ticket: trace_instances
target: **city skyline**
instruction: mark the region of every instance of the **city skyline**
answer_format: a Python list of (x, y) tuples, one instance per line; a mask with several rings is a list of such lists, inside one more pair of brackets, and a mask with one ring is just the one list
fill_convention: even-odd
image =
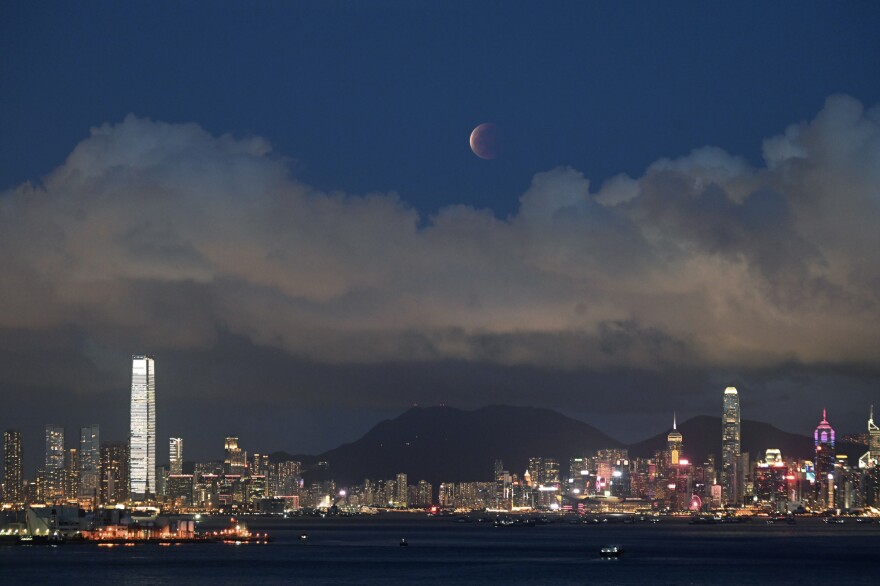
[[(132, 356), (132, 379), (130, 428), (128, 441), (110, 440), (107, 445), (128, 445), (129, 450), (125, 457), (128, 464), (127, 476), (132, 487), (132, 496), (143, 498), (144, 492), (135, 490), (134, 486), (153, 486), (145, 493), (152, 494), (155, 490), (159, 465), (164, 466), (168, 474), (181, 474), (184, 462), (182, 457), (184, 437), (168, 437), (168, 459), (156, 453), (156, 433), (151, 434), (152, 447), (147, 445), (147, 434), (141, 432), (149, 427), (143, 421), (147, 403), (155, 404), (155, 361), (150, 356)], [(721, 463), (719, 470), (719, 486), (723, 487), (723, 500), (732, 494), (733, 501), (741, 490), (743, 472), (740, 463), (741, 420), (738, 390), (734, 387), (725, 387), (723, 395), (721, 415), (719, 419), (721, 435), (717, 457)], [(69, 450), (65, 447), (65, 428), (54, 424), (45, 424), (45, 449), (38, 456), (43, 463), (35, 472), (45, 471), (50, 485), (64, 482), (64, 478), (55, 479), (51, 471), (66, 469)], [(100, 445), (100, 424), (80, 427), (79, 451), (76, 467), (82, 475), (82, 488), (77, 491), (86, 497), (92, 494), (88, 489), (92, 482), (88, 478), (94, 469), (90, 464), (98, 455), (97, 450)], [(223, 463), (224, 470), (231, 474), (239, 473), (248, 467), (248, 453), (239, 447), (239, 437), (226, 435), (223, 441), (224, 448), (223, 457), (215, 460)], [(870, 405), (867, 423), (867, 452), (860, 459), (866, 467), (880, 455), (880, 430), (873, 421), (873, 405)], [(666, 451), (671, 462), (676, 464), (684, 451), (681, 434), (677, 429), (677, 413), (673, 411), (672, 427), (668, 429)], [(152, 473), (148, 475), (143, 472), (143, 464), (135, 463), (131, 457), (132, 445), (137, 445), (136, 451), (152, 458)], [(831, 429), (826, 420), (826, 411), (823, 407), (821, 424), (815, 431), (815, 444), (820, 445), (819, 431), (824, 427)], [(314, 456), (303, 451), (288, 450), (272, 446), (269, 451)], [(189, 461), (212, 460), (205, 452), (192, 457)], [(13, 429), (8, 432), (16, 434), (18, 449), (21, 450), (21, 432)], [(832, 428), (829, 442), (833, 448), (835, 432)], [(621, 442), (635, 446), (640, 441)], [(806, 440), (810, 436), (794, 431)], [(121, 456), (115, 451), (112, 457), (118, 460)], [(22, 470), (27, 470), (26, 462), (22, 462)], [(650, 436), (637, 438), (642, 441)]]
[[(128, 433), (130, 373), (118, 365), (144, 351), (161, 361), (162, 400), (156, 404), (158, 450), (165, 454), (167, 437), (184, 437), (193, 457), (212, 451), (215, 430), (288, 451), (317, 453), (357, 437), (411, 405), (533, 405), (566, 412), (630, 442), (643, 433), (667, 431), (669, 413), (718, 415), (716, 389), (734, 385), (751, 396), (741, 415), (791, 430), (813, 429), (813, 411), (826, 406), (841, 429), (861, 429), (866, 405), (880, 404), (879, 223), (880, 145), (880, 10), (869, 3), (707, 5), (703, 3), (561, 2), (552, 10), (488, 2), (295, 2), (266, 5), (153, 2), (74, 5), (50, 0), (47, 4), (11, 3), (0, 8), (0, 79), (11, 80), (0, 113), (0, 305), (0, 428), (22, 428), (24, 446), (33, 445), (47, 421), (65, 427), (70, 441), (80, 426), (98, 420), (104, 437), (124, 440)], [(475, 127), (494, 123), (502, 147), (482, 159), (469, 142)]]
[[(405, 458), (353, 474), (337, 461), (313, 461), (304, 468), (299, 460), (244, 449), (236, 436), (225, 437), (223, 459), (190, 463), (184, 470), (182, 438), (169, 438), (170, 466), (155, 467), (155, 488), (133, 489), (141, 472), (130, 456), (133, 451), (143, 451), (134, 420), (130, 442), (108, 441), (100, 442), (99, 485), (96, 490), (83, 490), (91, 471), (86, 463), (100, 429), (94, 424), (81, 428), (80, 448), (64, 449), (64, 428), (49, 423), (45, 427), (44, 464), (33, 478), (23, 482), (21, 437), (15, 429), (4, 432), (4, 506), (77, 503), (76, 508), (115, 507), (141, 503), (159, 503), (165, 511), (233, 512), (237, 510), (274, 514), (302, 508), (336, 510), (338, 504), (351, 514), (373, 506), (396, 508), (461, 507), (519, 510), (580, 511), (586, 502), (631, 511), (641, 507), (670, 512), (705, 512), (729, 509), (773, 514), (818, 512), (835, 509), (853, 513), (867, 508), (875, 513), (880, 505), (880, 467), (872, 457), (880, 441), (880, 429), (874, 423), (871, 405), (863, 435), (846, 441), (863, 444), (867, 451), (853, 458), (836, 450), (839, 446), (825, 409), (813, 435), (814, 451), (766, 437), (757, 452), (741, 451), (740, 395), (735, 387), (726, 387), (722, 395), (721, 435), (701, 437), (721, 450), (720, 461), (714, 452), (695, 459), (691, 455), (708, 447), (689, 437), (686, 445), (675, 414), (664, 447), (658, 437), (651, 457), (630, 453), (630, 447), (596, 448), (596, 438), (590, 448), (579, 442), (554, 440), (552, 447), (528, 446), (530, 456), (511, 469), (500, 456), (506, 450), (490, 451), (480, 466), (485, 472), (463, 482), (421, 467), (415, 473), (416, 485), (408, 481), (413, 462)], [(144, 356), (133, 356), (133, 379), (146, 388), (148, 367), (143, 368)], [(432, 430), (415, 428), (403, 436), (406, 445)], [(443, 451), (451, 448), (448, 437), (458, 426), (444, 428)], [(495, 469), (489, 482), (483, 478), (493, 457)], [(322, 470), (338, 476), (322, 479)], [(569, 461), (565, 475), (559, 462)], [(371, 451), (384, 446), (374, 440)], [(810, 444), (810, 438), (801, 435), (801, 443)], [(133, 400), (132, 413), (142, 408)], [(362, 484), (345, 479), (365, 478)], [(558, 433), (544, 426), (542, 433)], [(310, 483), (302, 477), (309, 471)]]

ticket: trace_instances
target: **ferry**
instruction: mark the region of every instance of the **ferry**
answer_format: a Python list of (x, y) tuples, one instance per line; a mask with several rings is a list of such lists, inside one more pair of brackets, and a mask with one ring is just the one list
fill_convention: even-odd
[(619, 557), (623, 554), (624, 550), (621, 545), (606, 545), (600, 549), (600, 556), (604, 558), (615, 558)]

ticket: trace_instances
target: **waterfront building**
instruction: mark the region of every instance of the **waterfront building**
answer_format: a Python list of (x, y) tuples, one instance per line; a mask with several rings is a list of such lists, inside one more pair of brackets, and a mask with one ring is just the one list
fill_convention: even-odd
[(129, 442), (111, 441), (101, 443), (100, 486), (100, 500), (102, 504), (107, 505), (127, 502), (130, 497), (130, 446)]
[(91, 499), (94, 504), (99, 493), (100, 475), (100, 431), (98, 423), (80, 428), (79, 469), (80, 473), (79, 484), (79, 498)]
[(408, 478), (406, 473), (398, 473), (396, 478), (394, 502), (394, 506), (400, 508), (408, 508)]
[(3, 475), (4, 493), (4, 502), (11, 503), (20, 503), (24, 501), (23, 484), (23, 463), (21, 433), (16, 430), (6, 430), (4, 433), (4, 471)]
[(817, 501), (829, 507), (834, 506), (835, 432), (827, 420), (827, 414), (824, 408), (822, 420), (814, 431), (815, 459), (814, 465), (815, 479), (815, 493)]
[(871, 468), (880, 464), (880, 428), (874, 423), (873, 416), (873, 404), (870, 409), (868, 423), (868, 451), (860, 457), (858, 464), (859, 468)]
[(170, 474), (177, 475), (183, 474), (183, 438), (169, 438)]
[(677, 423), (675, 414), (674, 413), (673, 422), (673, 428), (667, 436), (667, 466), (670, 467), (677, 466), (680, 460), (683, 448), (683, 436), (677, 429)]
[(195, 487), (194, 479), (194, 475), (184, 474), (175, 474), (173, 473), (168, 475), (166, 483), (166, 494), (175, 507), (189, 506), (193, 504), (194, 491)]
[(63, 499), (64, 495), (64, 428), (48, 423), (45, 428), (45, 455), (43, 471), (44, 475), (44, 487), (41, 496), (46, 500)]
[(130, 466), (129, 477), (132, 497), (137, 500), (148, 500), (155, 495), (156, 487), (155, 471), (156, 461), (155, 361), (151, 356), (134, 355), (132, 362), (130, 429), (130, 443), (129, 450)]
[(741, 486), (740, 480), (742, 473), (739, 468), (741, 453), (741, 436), (740, 405), (738, 393), (736, 387), (727, 387), (724, 392), (723, 401), (722, 426), (722, 463), (721, 472), (722, 500), (724, 504), (740, 504)]

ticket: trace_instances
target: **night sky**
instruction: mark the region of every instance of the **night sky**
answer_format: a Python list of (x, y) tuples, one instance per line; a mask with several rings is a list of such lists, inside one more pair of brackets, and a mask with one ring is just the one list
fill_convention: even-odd
[[(415, 404), (471, 408), (498, 403), (552, 407), (626, 441), (642, 439), (694, 414), (720, 414), (723, 387), (740, 388), (743, 416), (807, 435), (825, 408), (840, 433), (864, 431), (870, 403), (880, 404), (880, 8), (875, 2), (321, 2), (3, 2), (0, 17), (0, 428), (19, 428), (30, 467), (42, 456), (45, 423), (66, 425), (71, 448), (81, 424), (101, 423), (103, 439), (127, 438), (131, 354), (156, 356), (159, 461), (167, 459), (167, 437), (184, 437), (187, 460), (219, 457), (225, 435), (239, 435), (244, 450), (307, 453), (333, 448)], [(469, 148), (470, 131), (483, 121), (495, 123), (504, 136), (500, 157), (481, 160)]]

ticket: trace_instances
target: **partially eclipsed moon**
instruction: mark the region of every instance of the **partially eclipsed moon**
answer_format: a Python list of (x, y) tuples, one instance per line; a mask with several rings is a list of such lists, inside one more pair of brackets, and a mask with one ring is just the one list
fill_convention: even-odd
[(470, 136), (470, 146), (473, 152), (479, 157), (483, 159), (494, 159), (500, 154), (501, 144), (501, 137), (500, 130), (495, 124), (489, 123), (484, 123), (477, 126), (472, 132)]

